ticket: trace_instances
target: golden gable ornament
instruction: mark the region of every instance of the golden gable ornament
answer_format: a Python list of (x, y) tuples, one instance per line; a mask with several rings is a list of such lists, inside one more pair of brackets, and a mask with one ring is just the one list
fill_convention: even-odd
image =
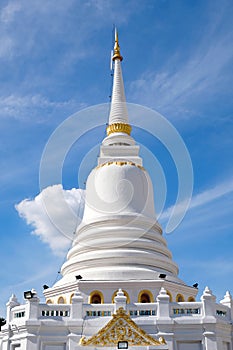
[(80, 341), (80, 345), (87, 346), (99, 346), (108, 347), (117, 346), (119, 341), (127, 341), (129, 346), (155, 346), (166, 344), (164, 338), (160, 337), (159, 340), (154, 339), (153, 337), (149, 335), (136, 324), (130, 317), (123, 308), (119, 308), (112, 318), (99, 332), (88, 339), (82, 337)]

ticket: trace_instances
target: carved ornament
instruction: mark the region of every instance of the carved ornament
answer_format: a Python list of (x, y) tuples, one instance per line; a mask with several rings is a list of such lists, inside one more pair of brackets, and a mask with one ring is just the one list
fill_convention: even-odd
[(87, 346), (110, 347), (117, 346), (119, 341), (127, 341), (129, 346), (153, 346), (157, 345), (166, 344), (165, 340), (162, 337), (158, 340), (149, 335), (136, 324), (130, 317), (123, 308), (119, 308), (110, 321), (101, 329), (96, 334), (89, 338), (82, 337), (80, 341), (80, 345)]

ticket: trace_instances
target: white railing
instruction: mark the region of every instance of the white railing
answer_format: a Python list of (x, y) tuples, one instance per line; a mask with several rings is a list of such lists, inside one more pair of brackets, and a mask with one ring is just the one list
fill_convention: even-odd
[(203, 315), (203, 304), (200, 302), (187, 302), (189, 303), (183, 302), (179, 302), (181, 303), (171, 303), (170, 306), (170, 317), (174, 318), (175, 317), (190, 316), (192, 317), (199, 316)]
[(230, 315), (229, 308), (226, 306), (220, 304), (216, 305), (215, 313), (217, 314), (215, 316), (220, 319), (230, 320)]
[(70, 311), (71, 305), (63, 304), (55, 304), (57, 305), (51, 304), (40, 304), (39, 307), (38, 313), (38, 317), (39, 319), (44, 318), (57, 318), (70, 317)]
[(156, 316), (157, 312), (157, 303), (137, 303), (133, 304), (129, 304), (127, 305), (127, 309), (129, 312), (131, 317), (136, 316), (134, 317), (143, 316)]
[(27, 313), (26, 305), (18, 305), (20, 306), (16, 306), (12, 309), (10, 317), (10, 322), (11, 326), (16, 328), (24, 324), (25, 322), (26, 317), (28, 316)]
[[(76, 306), (72, 304), (38, 304), (37, 309), (33, 313), (32, 318), (43, 319), (47, 318), (60, 319), (72, 317), (72, 308)], [(179, 317), (202, 317), (205, 315), (204, 308), (205, 307), (203, 302), (174, 302), (169, 304), (169, 313), (168, 317), (174, 318)], [(81, 313), (80, 318), (93, 317), (111, 317), (114, 312), (115, 304), (82, 304)], [(133, 304), (126, 304), (126, 309), (130, 316), (134, 318), (149, 316), (157, 317), (158, 311), (159, 303), (135, 303)], [(10, 323), (20, 324), (25, 321), (26, 318), (30, 318), (31, 314), (29, 311), (28, 305), (20, 305), (14, 307), (11, 311)], [(214, 304), (214, 308), (211, 315), (223, 321), (229, 321), (231, 316), (230, 314), (230, 310), (227, 306), (220, 304)]]
[(14, 308), (12, 312), (12, 317), (13, 319), (24, 318), (26, 315), (26, 310), (25, 305), (22, 305), (18, 306), (14, 307)]
[[(88, 317), (92, 317), (111, 316), (114, 312), (114, 304), (84, 304), (83, 307), (83, 311), (85, 316)], [(131, 317), (135, 316), (156, 316), (157, 310), (157, 304), (155, 303), (137, 303), (133, 304), (127, 304), (126, 308), (129, 313)]]
[(102, 317), (111, 316), (114, 312), (114, 304), (84, 304), (83, 307), (83, 312), (85, 317)]

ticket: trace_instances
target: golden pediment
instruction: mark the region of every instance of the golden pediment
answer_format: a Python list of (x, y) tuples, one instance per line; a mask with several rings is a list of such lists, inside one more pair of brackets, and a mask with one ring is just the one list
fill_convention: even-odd
[(108, 347), (117, 346), (119, 341), (127, 341), (129, 346), (152, 346), (157, 345), (166, 344), (165, 340), (161, 337), (158, 341), (149, 335), (136, 324), (130, 317), (123, 308), (119, 308), (112, 318), (103, 328), (98, 331), (98, 333), (87, 339), (83, 336), (80, 341), (80, 345), (87, 346), (99, 346)]

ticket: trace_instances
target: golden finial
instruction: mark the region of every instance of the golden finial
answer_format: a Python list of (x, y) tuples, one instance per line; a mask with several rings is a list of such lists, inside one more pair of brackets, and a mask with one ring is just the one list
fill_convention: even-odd
[(123, 59), (123, 58), (120, 53), (120, 48), (118, 38), (118, 34), (116, 26), (115, 28), (115, 38), (114, 53), (112, 58), (113, 62), (115, 59), (120, 59), (121, 62)]

